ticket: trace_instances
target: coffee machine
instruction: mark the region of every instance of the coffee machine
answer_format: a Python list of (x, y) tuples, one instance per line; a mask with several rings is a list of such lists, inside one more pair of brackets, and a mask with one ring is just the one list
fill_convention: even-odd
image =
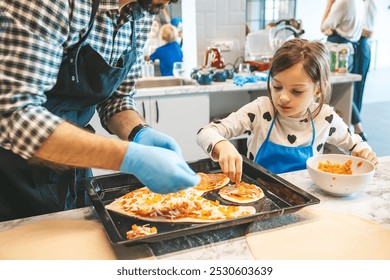
[(304, 32), (304, 30), (300, 30), (289, 24), (289, 21), (284, 20), (280, 20), (271, 27), (266, 29), (256, 31), (248, 33), (246, 38), (245, 51), (245, 61), (258, 71), (264, 71), (269, 69), (271, 60), (273, 55), (278, 48), (286, 41), (292, 38), (297, 38), (301, 36)]
[(224, 60), (221, 54), (220, 48), (218, 47), (208, 46), (205, 52), (203, 64), (203, 68), (210, 68), (214, 67), (218, 69), (220, 69), (224, 68)]

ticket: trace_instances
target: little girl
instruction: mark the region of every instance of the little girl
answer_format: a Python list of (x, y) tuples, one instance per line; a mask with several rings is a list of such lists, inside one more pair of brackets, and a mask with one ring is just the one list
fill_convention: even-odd
[(277, 50), (273, 58), (267, 83), (269, 96), (260, 97), (231, 114), (227, 118), (211, 123), (199, 131), (197, 137), (197, 143), (213, 160), (218, 161), (222, 170), (233, 182), (240, 182), (242, 171), (242, 158), (236, 149), (227, 139), (248, 133), (248, 157), (256, 163), (275, 173), (281, 173), (305, 169), (307, 159), (313, 155), (323, 153), (325, 143), (333, 144), (346, 153), (366, 159), (376, 165), (377, 158), (371, 147), (356, 134), (352, 134), (347, 124), (338, 116), (333, 108), (326, 104), (329, 100), (331, 95), (329, 54), (325, 45), (319, 42), (308, 41), (304, 39), (294, 39), (286, 42)]

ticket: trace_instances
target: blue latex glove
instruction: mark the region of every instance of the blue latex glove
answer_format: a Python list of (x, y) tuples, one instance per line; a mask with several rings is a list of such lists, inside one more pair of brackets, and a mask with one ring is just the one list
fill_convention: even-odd
[(152, 191), (158, 193), (170, 193), (179, 191), (196, 185), (200, 182), (200, 178), (188, 165), (180, 156), (171, 150), (158, 147), (154, 147), (138, 144), (133, 142), (129, 142), (125, 156), (120, 167), (121, 172), (129, 173), (134, 175), (146, 186)]
[(149, 127), (145, 127), (140, 130), (135, 136), (133, 140), (133, 142), (149, 146), (152, 146), (159, 147), (171, 150), (175, 152), (182, 157), (182, 153), (181, 149), (175, 140), (171, 137), (155, 130)]
[(233, 78), (233, 83), (238, 86), (242, 86), (247, 83), (254, 83), (260, 80), (255, 76), (237, 75), (236, 74)]

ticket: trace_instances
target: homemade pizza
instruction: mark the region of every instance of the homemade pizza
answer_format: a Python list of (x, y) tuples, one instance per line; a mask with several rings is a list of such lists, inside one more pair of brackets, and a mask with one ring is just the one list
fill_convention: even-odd
[(218, 194), (225, 200), (237, 203), (249, 203), (254, 202), (264, 197), (264, 193), (261, 188), (253, 184), (249, 184), (245, 182), (241, 181), (239, 184), (226, 186), (221, 189)]
[[(130, 192), (110, 203), (106, 208), (121, 214), (126, 215), (143, 220), (153, 222), (177, 222), (200, 223), (207, 223), (225, 220), (247, 216), (256, 213), (255, 207), (249, 206), (221, 205), (218, 200), (213, 201), (201, 197), (204, 192), (222, 187), (228, 183), (227, 176), (223, 174), (207, 174), (201, 173), (201, 181), (197, 186), (176, 193), (166, 194), (159, 194), (152, 192), (146, 187), (140, 188)], [(210, 175), (210, 178), (205, 177)]]
[(203, 192), (212, 190), (220, 188), (228, 184), (230, 180), (225, 174), (221, 173), (210, 174), (200, 173), (201, 172), (197, 173), (201, 178), (201, 179), (200, 183), (196, 186), (193, 187), (193, 189), (199, 191)]
[(157, 228), (155, 227), (150, 227), (149, 224), (144, 225), (140, 226), (133, 224), (130, 230), (126, 232), (126, 238), (129, 239), (133, 239), (151, 235), (157, 234)]

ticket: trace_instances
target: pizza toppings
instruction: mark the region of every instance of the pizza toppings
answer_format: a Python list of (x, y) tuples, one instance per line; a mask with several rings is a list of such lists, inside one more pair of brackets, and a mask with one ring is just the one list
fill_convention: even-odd
[(133, 191), (117, 199), (112, 203), (106, 206), (106, 208), (145, 220), (152, 221), (182, 221), (201, 222), (223, 220), (245, 216), (256, 213), (254, 207), (245, 207), (221, 205), (218, 200), (214, 201), (203, 198), (200, 192), (192, 190), (169, 194), (155, 194), (145, 187)]
[(149, 224), (147, 224), (140, 226), (133, 224), (131, 230), (126, 232), (126, 238), (128, 239), (132, 239), (147, 236), (155, 234), (157, 234), (157, 228), (155, 227), (150, 227)]
[(195, 190), (202, 191), (208, 191), (220, 188), (224, 186), (229, 183), (230, 180), (225, 174), (221, 173), (209, 174), (201, 173), (197, 173), (201, 178), (201, 179), (200, 183), (196, 186), (194, 188)]
[(233, 185), (230, 185), (223, 188), (219, 191), (219, 195), (223, 198), (227, 200), (232, 202), (243, 203), (248, 203), (256, 201), (264, 197), (264, 194), (261, 188), (253, 184), (249, 184), (244, 182), (240, 182), (237, 186)]
[(122, 214), (148, 221), (165, 222), (180, 222), (203, 223), (231, 219), (250, 215), (256, 212), (255, 208), (251, 206), (243, 206), (221, 205), (218, 200), (213, 201), (203, 198), (202, 195), (207, 191), (222, 187), (229, 181), (228, 177), (222, 173), (218, 174), (208, 174), (200, 173), (201, 181), (197, 186), (176, 193), (164, 194), (153, 193), (146, 187), (134, 190), (117, 199), (105, 207)]

